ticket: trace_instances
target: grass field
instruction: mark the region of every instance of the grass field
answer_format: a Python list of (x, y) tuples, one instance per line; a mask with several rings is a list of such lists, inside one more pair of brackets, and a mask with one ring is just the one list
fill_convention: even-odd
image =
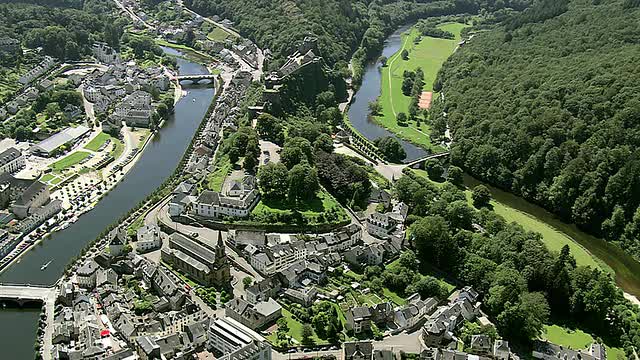
[[(515, 222), (519, 224), (526, 230), (540, 233), (545, 244), (550, 250), (559, 252), (565, 244), (568, 245), (578, 265), (592, 266), (593, 268), (599, 267), (607, 271), (612, 272), (610, 268), (601, 261), (597, 260), (586, 250), (566, 235), (556, 230), (544, 222), (527, 213), (521, 212), (502, 203), (492, 200), (491, 203), (495, 212), (503, 217), (509, 222)], [(438, 186), (442, 186), (444, 183), (434, 182), (428, 178), (426, 171), (422, 170), (413, 170), (416, 174), (429, 180)], [(466, 189), (465, 194), (470, 205), (472, 205), (471, 190)]]
[[(285, 308), (283, 306), (282, 311), (282, 316), (287, 322), (289, 328), (288, 335), (295, 340), (299, 344), (302, 340), (302, 332), (303, 324), (294, 318), (292, 314)], [(320, 345), (329, 343), (325, 340), (322, 340), (314, 333), (312, 337), (316, 345)], [(277, 341), (276, 331), (274, 332), (268, 336), (267, 335), (267, 339), (274, 343)], [(296, 345), (295, 343), (291, 345)]]
[[(570, 329), (556, 325), (545, 325), (544, 332), (542, 338), (556, 344), (564, 346), (576, 350), (584, 349), (595, 341), (591, 335), (579, 330)], [(607, 355), (607, 359), (611, 360), (626, 359), (623, 349), (617, 348), (612, 348), (606, 345)]]
[[(379, 100), (382, 107), (382, 115), (373, 117), (379, 124), (405, 139), (420, 146), (430, 149), (435, 152), (444, 151), (441, 147), (431, 143), (429, 136), (430, 128), (423, 120), (418, 128), (416, 121), (409, 121), (407, 126), (398, 126), (396, 119), (397, 114), (401, 112), (407, 113), (411, 99), (402, 93), (403, 74), (405, 70), (414, 71), (419, 67), (423, 69), (425, 85), (422, 91), (432, 91), (433, 83), (441, 66), (452, 53), (460, 40), (460, 31), (468, 25), (457, 23), (450, 23), (439, 26), (441, 29), (449, 31), (457, 35), (454, 40), (425, 37), (416, 45), (413, 41), (421, 34), (415, 27), (401, 36), (403, 45), (400, 50), (388, 59), (387, 66), (382, 69), (381, 94)], [(405, 48), (409, 53), (409, 60), (402, 60), (401, 53)]]
[(98, 151), (102, 145), (103, 146), (111, 137), (111, 136), (103, 132), (101, 132), (86, 145), (85, 148), (86, 149), (93, 151)]
[(55, 176), (51, 174), (44, 174), (39, 180), (43, 182), (48, 182), (55, 178)]
[(207, 36), (207, 38), (213, 41), (219, 42), (223, 42), (224, 41), (231, 36), (231, 35), (224, 30), (219, 27), (216, 26)]
[(55, 171), (61, 171), (73, 166), (79, 163), (90, 155), (90, 153), (81, 151), (77, 151), (54, 163), (49, 166), (51, 168)]
[(295, 207), (287, 202), (266, 202), (261, 199), (251, 213), (251, 215), (260, 221), (268, 221), (265, 219), (273, 219), (273, 215), (288, 215), (293, 216), (296, 209), (303, 218), (305, 218), (308, 224), (318, 224), (328, 222), (329, 219), (324, 220), (319, 219), (321, 214), (326, 214), (330, 212), (335, 212), (338, 222), (348, 220), (348, 216), (340, 204), (329, 194), (323, 190), (318, 192), (316, 198), (305, 203), (299, 204)]
[(219, 157), (216, 161), (214, 170), (208, 174), (206, 179), (207, 189), (218, 192), (222, 191), (222, 187), (226, 176), (230, 173), (232, 169), (232, 165), (227, 155)]
[(111, 150), (110, 154), (114, 159), (118, 159), (122, 154), (124, 150), (124, 144), (121, 140), (113, 138), (112, 140), (115, 145), (115, 147)]

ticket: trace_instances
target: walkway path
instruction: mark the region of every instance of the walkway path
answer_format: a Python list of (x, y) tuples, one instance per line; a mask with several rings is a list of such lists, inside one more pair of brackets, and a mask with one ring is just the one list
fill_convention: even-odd
[(407, 36), (401, 48), (397, 53), (392, 56), (393, 58), (387, 65), (388, 80), (389, 92), (389, 93), (391, 108), (394, 118), (397, 117), (393, 100), (392, 79), (392, 67), (394, 62), (400, 57), (403, 50), (404, 50), (407, 43), (409, 39), (409, 36)]

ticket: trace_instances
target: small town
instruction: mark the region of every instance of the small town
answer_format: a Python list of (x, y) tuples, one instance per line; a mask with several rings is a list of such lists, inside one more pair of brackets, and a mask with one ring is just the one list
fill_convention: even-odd
[(640, 105), (627, 94), (637, 94), (637, 32), (633, 25), (640, 7), (637, 0), (440, 0), (436, 1), (362, 0), (285, 1), (271, 0), (17, 0), (0, 4), (0, 204), (0, 358), (55, 360), (607, 360), (640, 359), (640, 200), (638, 196), (637, 123)]

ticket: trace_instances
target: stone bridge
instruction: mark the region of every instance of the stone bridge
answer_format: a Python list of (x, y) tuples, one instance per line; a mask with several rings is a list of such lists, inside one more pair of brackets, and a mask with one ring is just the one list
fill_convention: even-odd
[(185, 81), (190, 81), (194, 84), (198, 84), (201, 81), (205, 80), (209, 80), (213, 84), (218, 75), (214, 74), (193, 74), (189, 75), (180, 75), (175, 78), (180, 82)]
[(23, 306), (28, 303), (36, 302), (45, 304), (50, 301), (55, 301), (56, 290), (55, 286), (48, 286), (25, 284), (27, 285), (11, 284), (0, 284), (0, 302), (4, 302), (11, 301), (16, 303), (20, 306)]

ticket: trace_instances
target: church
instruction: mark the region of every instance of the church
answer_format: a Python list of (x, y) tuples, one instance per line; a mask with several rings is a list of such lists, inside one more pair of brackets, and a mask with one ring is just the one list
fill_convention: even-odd
[(169, 248), (163, 249), (161, 253), (162, 260), (172, 265), (175, 269), (180, 271), (202, 284), (206, 286), (213, 286), (219, 288), (226, 288), (230, 286), (230, 265), (226, 255), (225, 248), (221, 233), (219, 230), (216, 246), (183, 235), (178, 233), (173, 233), (169, 238)]

